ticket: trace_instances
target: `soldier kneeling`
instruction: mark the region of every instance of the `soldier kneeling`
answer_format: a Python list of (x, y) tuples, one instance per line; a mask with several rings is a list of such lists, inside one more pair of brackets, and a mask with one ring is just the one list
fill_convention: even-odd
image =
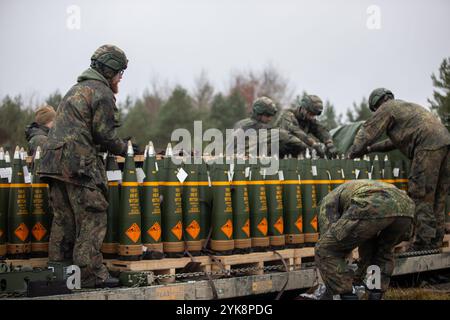
[[(315, 256), (316, 265), (320, 272), (326, 288), (325, 292), (319, 299), (331, 299), (336, 295), (340, 295), (340, 299), (357, 299), (353, 289), (353, 278), (363, 281), (368, 267), (372, 265), (379, 266), (381, 273), (381, 288), (369, 291), (369, 299), (381, 299), (383, 294), (387, 290), (394, 267), (394, 259), (393, 248), (402, 241), (409, 239), (412, 233), (413, 220), (415, 205), (405, 192), (390, 184), (371, 180), (354, 180), (346, 183), (335, 189), (323, 199), (320, 207), (319, 220), (321, 231), (321, 238), (316, 245)], [(360, 260), (356, 276), (348, 267), (346, 257), (358, 246)]]

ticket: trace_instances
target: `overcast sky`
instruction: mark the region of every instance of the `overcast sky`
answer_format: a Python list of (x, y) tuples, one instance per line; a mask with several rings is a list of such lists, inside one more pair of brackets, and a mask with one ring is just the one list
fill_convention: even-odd
[[(233, 70), (259, 70), (270, 63), (290, 79), (296, 93), (306, 90), (332, 102), (341, 113), (355, 101), (359, 101), (375, 87), (388, 87), (400, 98), (425, 104), (432, 93), (431, 73), (436, 72), (443, 58), (450, 56), (450, 0), (330, 0), (322, 1), (278, 0), (169, 0), (123, 1), (104, 0), (90, 1), (65, 0), (51, 1), (0, 0), (0, 97), (22, 93), (42, 99), (57, 88), (64, 94), (82, 71), (88, 67), (90, 56), (97, 47), (106, 43), (116, 44), (126, 52), (130, 62), (123, 79), (118, 99), (123, 100), (127, 94), (139, 96), (155, 76), (190, 88), (201, 71), (205, 69), (213, 84), (220, 89), (226, 88)], [(78, 29), (76, 11), (71, 10), (70, 5), (75, 5), (80, 11)]]

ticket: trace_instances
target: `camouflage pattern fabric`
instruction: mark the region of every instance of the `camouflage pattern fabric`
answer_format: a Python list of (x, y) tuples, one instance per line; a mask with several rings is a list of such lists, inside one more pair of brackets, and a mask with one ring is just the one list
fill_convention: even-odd
[(33, 122), (33, 123), (27, 126), (25, 131), (25, 135), (28, 142), (28, 150), (30, 155), (33, 156), (35, 152), (37, 147), (40, 146), (42, 150), (44, 145), (47, 141), (47, 136), (50, 129), (44, 125), (40, 125), (35, 122)]
[[(354, 158), (362, 155), (367, 152), (368, 145), (371, 152), (389, 151), (397, 148), (413, 162), (410, 172), (408, 189), (409, 194), (416, 204), (416, 221), (417, 227), (413, 250), (433, 249), (441, 245), (443, 236), (442, 231), (445, 227), (443, 218), (445, 214), (444, 210), (445, 196), (449, 189), (449, 181), (450, 171), (448, 163), (448, 147), (450, 143), (450, 134), (438, 118), (424, 108), (416, 104), (397, 100), (389, 100), (380, 106), (370, 119), (365, 123), (356, 135), (353, 146), (349, 149), (349, 157)], [(389, 139), (370, 146), (385, 131)]]
[(293, 135), (309, 146), (313, 146), (313, 144), (317, 142), (321, 142), (325, 144), (332, 142), (331, 136), (327, 129), (323, 126), (316, 120), (309, 120), (305, 119), (301, 113), (296, 109), (291, 109), (283, 111), (275, 122), (275, 126), (285, 130), (290, 134), (288, 135)]
[(113, 154), (124, 154), (126, 150), (126, 143), (117, 136), (116, 128), (120, 126), (119, 119), (119, 113), (115, 103), (115, 98), (107, 80), (99, 73), (92, 69), (88, 69), (78, 79), (78, 83), (70, 89), (59, 106), (53, 126), (49, 133), (47, 143), (44, 148), (40, 171), (41, 177), (45, 179), (46, 177), (56, 179), (70, 183), (96, 189), (99, 185), (106, 190), (106, 177), (103, 159), (99, 153), (107, 151)]
[[(257, 134), (259, 129), (279, 129), (278, 140), (279, 138), (279, 156), (283, 157), (286, 155), (291, 155), (296, 156), (302, 152), (306, 151), (307, 145), (297, 138), (295, 136), (289, 135), (287, 131), (282, 129), (276, 128), (269, 124), (266, 124), (258, 120), (256, 115), (239, 121), (234, 125), (234, 130), (241, 129), (245, 131), (249, 129), (253, 129), (257, 131)], [(259, 146), (257, 145), (250, 145), (246, 141), (245, 150), (245, 154), (247, 154)], [(270, 143), (271, 139), (270, 132), (269, 130), (266, 142), (268, 146), (268, 151), (270, 151)]]
[[(371, 180), (356, 180), (345, 183), (334, 190), (323, 199), (320, 206), (319, 219), (321, 234), (320, 240), (316, 245), (315, 258), (316, 264), (327, 287), (334, 294), (351, 293), (353, 279), (358, 277), (361, 282), (369, 265), (377, 265), (381, 268), (382, 285), (381, 290), (385, 291), (389, 284), (389, 280), (394, 268), (394, 259), (392, 251), (395, 245), (410, 238), (412, 231), (412, 224), (414, 213), (414, 202), (401, 190), (390, 184)], [(361, 258), (356, 275), (347, 267), (346, 257), (358, 246)]]
[(56, 261), (70, 260), (75, 264), (79, 266), (81, 270), (82, 287), (91, 287), (97, 278), (104, 280), (108, 277), (109, 273), (103, 263), (102, 253), (100, 251), (106, 232), (108, 202), (103, 192), (97, 189), (91, 189), (55, 180), (51, 180), (50, 185), (50, 201), (54, 215), (50, 237), (49, 250), (49, 261)]
[[(355, 137), (354, 143), (349, 152), (350, 157), (357, 157), (363, 155), (366, 151), (367, 146), (371, 146), (385, 131), (391, 142), (385, 141), (381, 145), (388, 146), (392, 149), (397, 148), (406, 156), (413, 160), (415, 152), (422, 150), (436, 150), (446, 146), (450, 145), (450, 134), (438, 118), (424, 108), (419, 105), (399, 100), (389, 100), (381, 105), (369, 120), (366, 121)], [(386, 149), (382, 150), (378, 149), (375, 151), (389, 151)]]
[(101, 152), (108, 151), (113, 154), (126, 154), (127, 144), (117, 136), (116, 129), (120, 124), (114, 95), (107, 80), (95, 69), (88, 69), (78, 79), (78, 83), (72, 87), (64, 97), (58, 108), (54, 124), (49, 133), (38, 172), (43, 180), (50, 184), (50, 205), (55, 212), (49, 246), (49, 258), (56, 260), (70, 257), (72, 252), (73, 262), (82, 268), (82, 286), (94, 286), (96, 279), (106, 279), (109, 273), (103, 265), (100, 250), (106, 231), (107, 211), (108, 203), (105, 198), (107, 183), (104, 161)]
[(450, 185), (450, 152), (448, 146), (440, 149), (431, 151), (417, 151), (411, 165), (408, 188), (408, 193), (415, 202), (416, 206), (415, 227), (415, 237), (413, 245), (413, 250), (437, 249), (441, 247), (445, 233), (445, 208), (446, 200)]

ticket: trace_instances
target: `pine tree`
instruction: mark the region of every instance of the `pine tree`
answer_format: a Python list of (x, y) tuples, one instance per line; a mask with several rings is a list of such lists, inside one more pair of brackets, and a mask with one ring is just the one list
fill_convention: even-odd
[(437, 90), (433, 90), (433, 100), (429, 99), (427, 100), (431, 105), (431, 109), (435, 111), (439, 116), (444, 124), (450, 129), (450, 57), (444, 59), (441, 64), (439, 70), (438, 77), (433, 73), (431, 77), (434, 86)]
[(318, 118), (319, 122), (323, 125), (329, 130), (331, 130), (335, 128), (339, 125), (338, 120), (334, 106), (328, 101), (326, 101), (322, 115)]
[(358, 104), (354, 102), (353, 105), (353, 110), (349, 109), (348, 109), (346, 114), (349, 122), (353, 122), (364, 121), (370, 118), (372, 114), (372, 112), (370, 111), (367, 99), (364, 97), (361, 102), (361, 103)]

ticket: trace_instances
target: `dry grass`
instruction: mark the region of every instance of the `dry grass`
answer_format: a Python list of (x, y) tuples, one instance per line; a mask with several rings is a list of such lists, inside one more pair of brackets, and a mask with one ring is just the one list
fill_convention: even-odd
[(450, 290), (438, 290), (434, 288), (390, 288), (386, 293), (384, 297), (385, 300), (450, 300)]

